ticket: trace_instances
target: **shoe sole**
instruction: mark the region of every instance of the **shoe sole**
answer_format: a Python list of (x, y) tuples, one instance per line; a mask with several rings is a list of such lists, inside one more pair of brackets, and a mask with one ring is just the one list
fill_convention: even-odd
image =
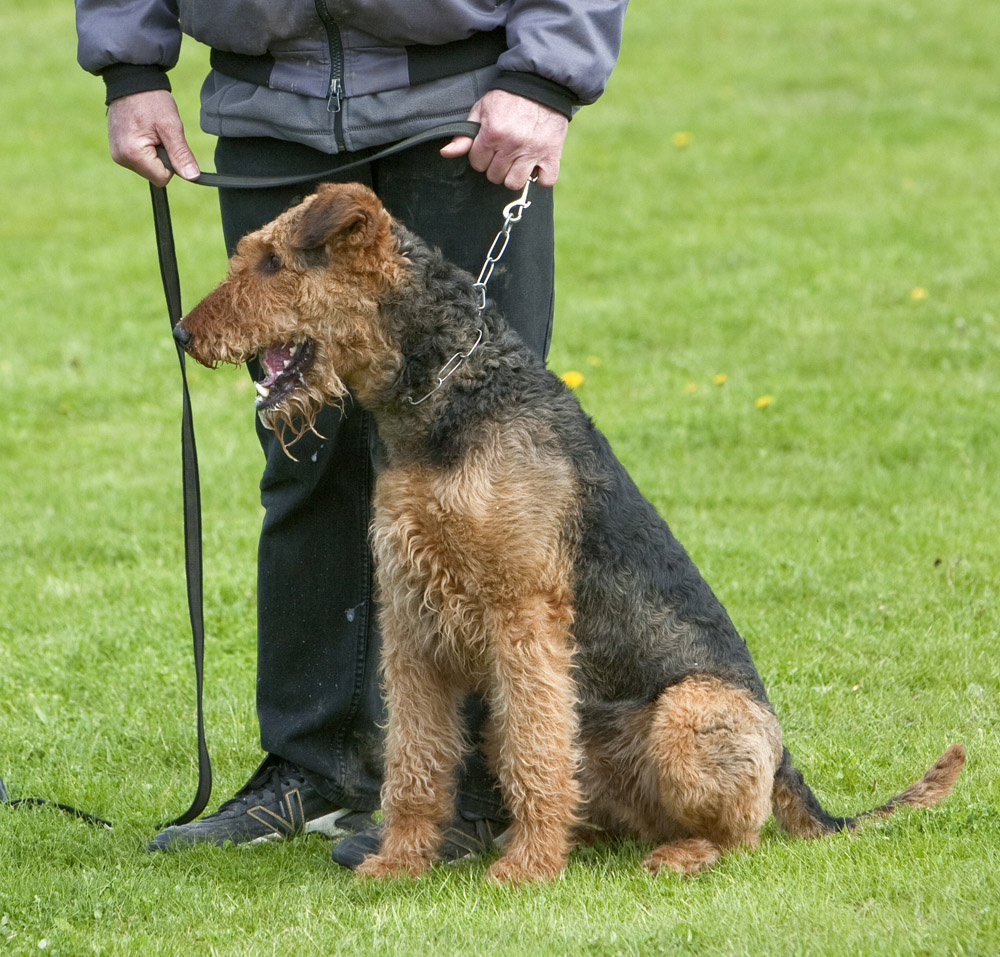
[(358, 812), (347, 809), (340, 809), (321, 817), (308, 821), (305, 827), (305, 831), (323, 834), (332, 837), (341, 836), (357, 832), (358, 828), (350, 826), (341, 826), (340, 822), (346, 817), (356, 816)]
[[(349, 809), (339, 809), (325, 815), (307, 821), (303, 829), (303, 833), (317, 833), (329, 837), (342, 837), (356, 832), (355, 828), (340, 826), (339, 822), (346, 817), (352, 816), (358, 813)], [(245, 847), (268, 842), (285, 839), (294, 835), (272, 832), (258, 837), (244, 843)]]

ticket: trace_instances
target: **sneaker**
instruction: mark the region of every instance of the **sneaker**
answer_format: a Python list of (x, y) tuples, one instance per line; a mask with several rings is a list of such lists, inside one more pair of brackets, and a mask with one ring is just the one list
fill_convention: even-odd
[[(477, 857), (501, 846), (507, 836), (508, 823), (499, 820), (468, 815), (460, 811), (445, 832), (444, 839), (438, 851), (438, 860), (447, 862)], [(335, 863), (352, 870), (358, 867), (365, 858), (378, 851), (381, 846), (383, 825), (379, 823), (343, 839), (334, 847), (331, 856)]]
[(341, 808), (324, 798), (297, 767), (283, 760), (268, 756), (246, 785), (233, 798), (221, 805), (217, 812), (184, 825), (168, 827), (153, 838), (148, 847), (149, 851), (166, 850), (202, 842), (220, 845), (225, 843), (246, 844), (293, 836), (305, 832), (318, 832), (331, 836), (351, 835), (373, 824), (372, 814)]

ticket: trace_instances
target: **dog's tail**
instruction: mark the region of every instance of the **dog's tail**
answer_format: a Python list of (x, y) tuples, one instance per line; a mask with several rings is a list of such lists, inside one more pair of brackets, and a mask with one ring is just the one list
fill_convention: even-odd
[(879, 807), (848, 818), (831, 816), (821, 805), (805, 781), (800, 771), (795, 768), (787, 748), (783, 750), (782, 761), (776, 773), (772, 794), (772, 807), (778, 822), (785, 831), (796, 837), (816, 837), (842, 830), (852, 830), (866, 818), (890, 816), (899, 806), (926, 808), (937, 804), (949, 794), (965, 762), (966, 755), (964, 746), (959, 742), (950, 746), (920, 779)]

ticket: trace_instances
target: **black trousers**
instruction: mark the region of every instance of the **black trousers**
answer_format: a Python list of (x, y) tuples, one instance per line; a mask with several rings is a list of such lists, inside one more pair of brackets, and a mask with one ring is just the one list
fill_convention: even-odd
[[(258, 555), (258, 649), (257, 708), (263, 749), (297, 764), (328, 799), (353, 810), (377, 808), (382, 772), (384, 709), (377, 673), (379, 640), (372, 596), (372, 561), (367, 537), (378, 446), (371, 415), (348, 403), (343, 414), (330, 407), (316, 421), (321, 438), (307, 433), (291, 448), (297, 462), (285, 455), (272, 432), (257, 426), (266, 461), (260, 488), (265, 511)], [(517, 195), (472, 170), (466, 159), (445, 160), (437, 153), (443, 142), (420, 146), (345, 173), (340, 179), (363, 182), (374, 190), (393, 215), (468, 271), (477, 274), (503, 219), (501, 209)], [(531, 186), (531, 206), (514, 228), (508, 248), (490, 283), (489, 294), (530, 347), (544, 357), (550, 341), (553, 312), (553, 224), (551, 191)], [(216, 149), (216, 169), (229, 174), (288, 175), (330, 169), (339, 159), (298, 144), (263, 138), (221, 138)], [(265, 190), (219, 190), (227, 251), (232, 252), (240, 237), (257, 228), (312, 191), (315, 185)], [(459, 808), (474, 814), (499, 816), (502, 798), (477, 749), (469, 755), (459, 781)], [(483, 721), (483, 704), (474, 697), (466, 704), (473, 742)], [(358, 153), (338, 157), (342, 164), (365, 156)]]

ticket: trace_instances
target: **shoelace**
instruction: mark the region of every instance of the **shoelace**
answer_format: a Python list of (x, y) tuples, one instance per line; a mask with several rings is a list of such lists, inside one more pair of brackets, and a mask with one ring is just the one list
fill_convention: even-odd
[(267, 767), (247, 784), (243, 790), (220, 806), (218, 813), (234, 809), (239, 805), (264, 804), (277, 800), (288, 791), (304, 785), (308, 782), (301, 774), (296, 774), (287, 763), (282, 762)]

